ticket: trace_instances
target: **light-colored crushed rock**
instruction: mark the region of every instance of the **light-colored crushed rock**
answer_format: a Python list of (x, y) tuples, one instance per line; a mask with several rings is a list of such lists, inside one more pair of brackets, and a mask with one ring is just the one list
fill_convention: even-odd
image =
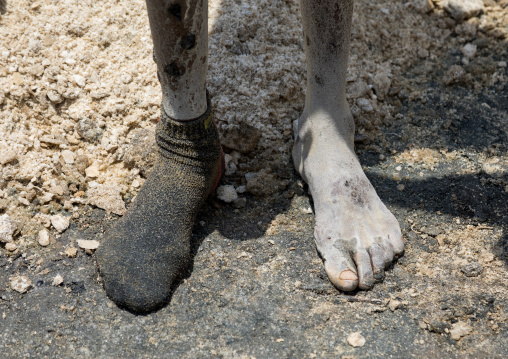
[(484, 4), (483, 0), (446, 0), (443, 4), (446, 11), (449, 12), (452, 17), (457, 20), (465, 20), (480, 14), (484, 8)]
[(236, 200), (238, 197), (237, 193), (234, 186), (232, 185), (222, 185), (217, 188), (217, 198), (227, 203), (230, 203)]
[(18, 248), (18, 247), (14, 242), (10, 242), (5, 244), (5, 249), (10, 252), (13, 252), (17, 250)]
[(347, 340), (348, 344), (354, 347), (362, 347), (365, 345), (366, 341), (366, 340), (362, 335), (360, 332), (355, 332), (348, 335)]
[(13, 235), (16, 230), (16, 226), (15, 222), (11, 220), (9, 216), (6, 214), (4, 214), (0, 216), (0, 242), (7, 243), (9, 243), (13, 241)]
[(53, 278), (52, 285), (55, 286), (59, 286), (64, 282), (64, 278), (59, 274), (58, 274)]
[(49, 231), (45, 229), (43, 229), (38, 232), (38, 234), (37, 241), (39, 245), (45, 247), (49, 245), (50, 243), (50, 238)]
[(55, 215), (51, 216), (50, 221), (51, 219), (51, 223), (56, 230), (60, 233), (64, 231), (68, 228), (70, 224), (70, 220), (69, 217), (66, 217), (60, 214)]
[(10, 283), (10, 285), (11, 289), (19, 293), (24, 293), (28, 291), (32, 286), (32, 283), (30, 279), (26, 276), (22, 275), (23, 276), (18, 276), (12, 279)]
[(122, 198), (120, 190), (118, 186), (110, 185), (104, 185), (96, 184), (87, 191), (88, 203), (96, 206), (107, 211), (119, 215), (125, 214), (126, 210), (125, 204)]
[(451, 339), (458, 341), (461, 337), (463, 337), (467, 335), (472, 332), (472, 327), (467, 324), (467, 323), (461, 321), (457, 321), (459, 322), (453, 324), (451, 329), (450, 330), (450, 335)]
[(96, 240), (92, 240), (78, 239), (77, 241), (77, 245), (81, 248), (87, 250), (94, 250), (98, 248), (100, 244), (100, 242)]

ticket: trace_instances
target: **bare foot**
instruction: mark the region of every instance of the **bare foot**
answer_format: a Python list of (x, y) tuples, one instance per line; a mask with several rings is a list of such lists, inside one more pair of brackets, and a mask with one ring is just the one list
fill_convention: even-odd
[(293, 158), (295, 166), (309, 186), (314, 201), (316, 226), (315, 231), (315, 240), (317, 248), (324, 261), (326, 273), (333, 284), (340, 290), (349, 291), (357, 289), (370, 289), (376, 281), (381, 281), (384, 277), (384, 269), (391, 264), (395, 257), (402, 254), (404, 247), (399, 224), (393, 215), (382, 202), (364, 173), (354, 151), (354, 123), (348, 107), (345, 105), (346, 110), (326, 111), (321, 109), (311, 112), (304, 111), (300, 119), (293, 151)]

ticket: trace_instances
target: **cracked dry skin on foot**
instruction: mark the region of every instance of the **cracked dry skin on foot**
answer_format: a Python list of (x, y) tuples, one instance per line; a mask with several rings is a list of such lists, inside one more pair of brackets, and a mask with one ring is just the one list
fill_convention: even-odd
[[(296, 168), (309, 186), (315, 209), (315, 240), (318, 251), (324, 261), (325, 269), (330, 280), (339, 290), (348, 291), (359, 289), (371, 289), (374, 283), (383, 279), (385, 270), (395, 258), (403, 253), (404, 245), (398, 221), (383, 203), (363, 171), (353, 149), (353, 137), (351, 127), (340, 129), (339, 123), (351, 123), (350, 115), (343, 121), (335, 121), (330, 114), (324, 111), (316, 111), (310, 116), (304, 113), (299, 121), (303, 124), (298, 131), (293, 150), (293, 158)], [(340, 133), (348, 134), (343, 137)]]
[(96, 254), (100, 274), (108, 297), (121, 307), (136, 313), (147, 313), (159, 308), (167, 303), (176, 284), (191, 262), (190, 242), (192, 229), (197, 214), (204, 201), (216, 185), (221, 174), (221, 149), (217, 130), (208, 111), (201, 119), (185, 123), (180, 123), (166, 118), (166, 128), (160, 120), (156, 130), (156, 136), (159, 149), (159, 157), (149, 177), (126, 214), (106, 234)]

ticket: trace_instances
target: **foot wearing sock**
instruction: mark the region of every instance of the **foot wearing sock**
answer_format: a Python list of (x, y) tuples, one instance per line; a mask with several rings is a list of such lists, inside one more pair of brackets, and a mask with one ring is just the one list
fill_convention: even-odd
[(176, 284), (189, 265), (191, 260), (190, 243), (192, 229), (198, 212), (207, 197), (215, 188), (222, 174), (223, 160), (218, 133), (213, 121), (209, 102), (207, 112), (195, 121), (181, 122), (170, 119), (164, 112), (156, 130), (156, 138), (159, 150), (159, 157), (151, 173), (127, 213), (106, 234), (96, 254), (97, 261), (105, 290), (109, 298), (119, 306), (135, 313), (147, 313), (159, 308), (167, 303)]

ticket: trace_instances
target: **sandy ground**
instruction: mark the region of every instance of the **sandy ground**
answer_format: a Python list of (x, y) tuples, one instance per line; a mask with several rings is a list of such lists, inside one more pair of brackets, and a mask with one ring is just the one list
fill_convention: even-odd
[[(229, 166), (222, 185), (235, 187), (238, 199), (230, 204), (211, 197), (194, 232), (194, 266), (177, 289), (169, 306), (153, 315), (138, 317), (120, 310), (108, 301), (98, 279), (91, 250), (86, 251), (76, 242), (81, 239), (102, 241), (101, 234), (128, 206), (151, 169), (154, 147), (151, 135), (159, 114), (160, 98), (144, 1), (0, 1), (0, 347), (4, 357), (204, 357), (244, 358), (305, 357), (441, 357), (502, 358), (508, 356), (508, 114), (508, 0), (485, 0), (478, 11), (457, 13), (446, 1), (364, 1), (356, 3), (347, 96), (357, 123), (356, 147), (367, 175), (400, 222), (408, 245), (405, 256), (390, 270), (384, 283), (370, 291), (344, 295), (329, 285), (313, 245), (312, 203), (291, 164), (292, 124), (302, 110), (305, 90), (305, 72), (298, 0), (209, 1), (209, 88)], [(362, 347), (352, 347), (347, 336), (359, 331), (366, 341)]]

